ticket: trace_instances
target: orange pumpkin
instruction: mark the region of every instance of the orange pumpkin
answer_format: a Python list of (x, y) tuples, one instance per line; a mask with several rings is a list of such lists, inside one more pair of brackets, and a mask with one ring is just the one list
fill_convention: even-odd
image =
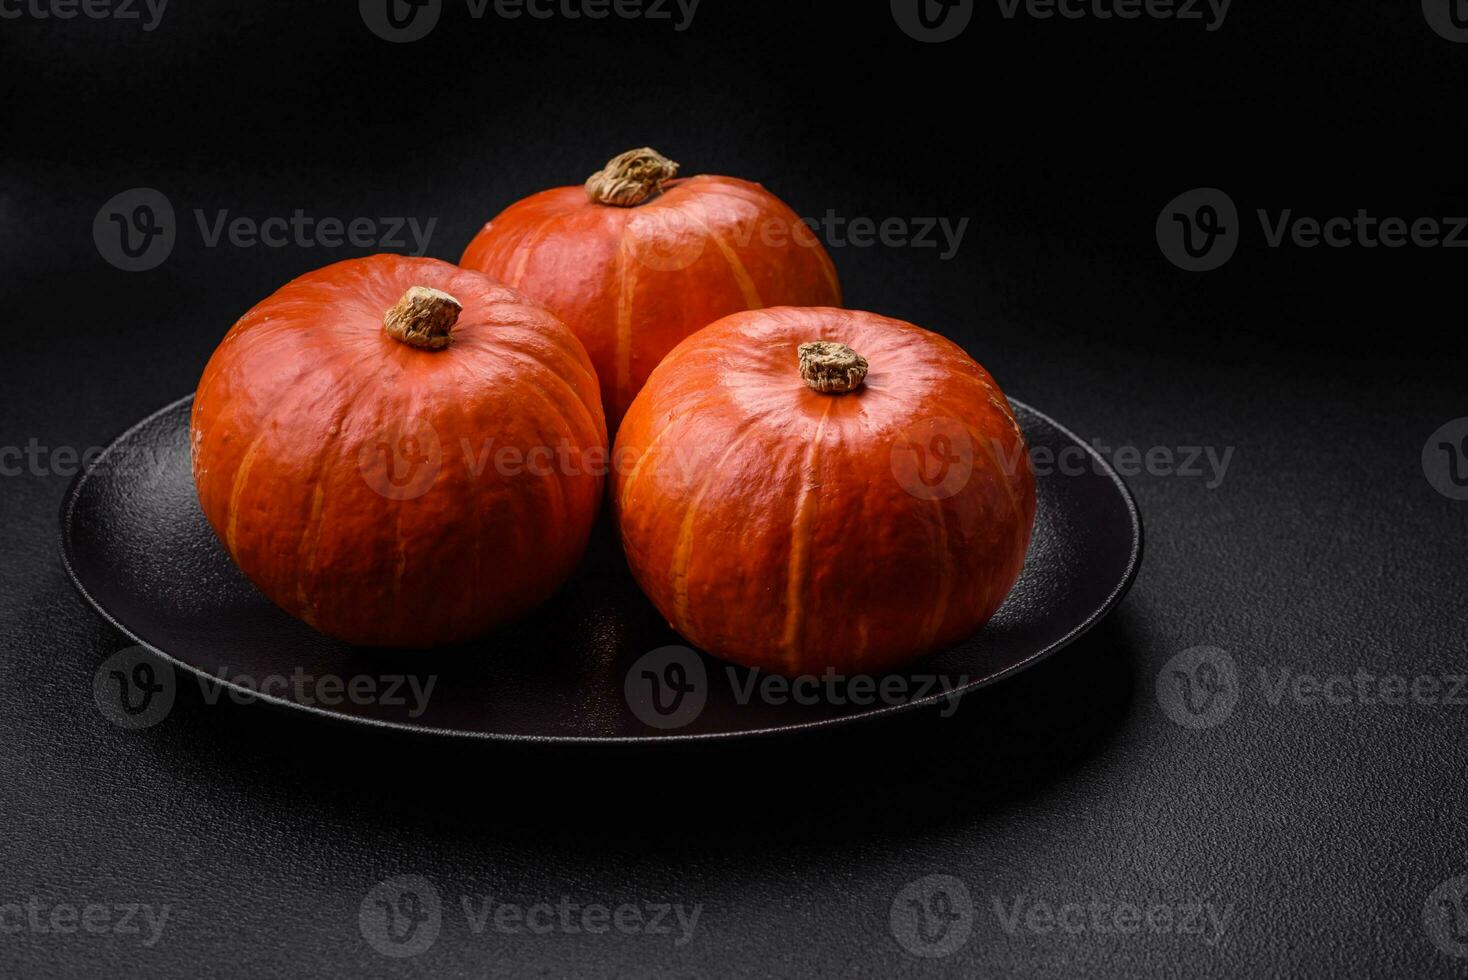
[(485, 272), (543, 302), (575, 331), (587, 348), (601, 379), (603, 401), (613, 430), (657, 364), (679, 341), (718, 318), (740, 311), (776, 305), (840, 306), (841, 292), (833, 264), (817, 237), (786, 205), (760, 185), (728, 177), (702, 176), (674, 180), (679, 165), (646, 148), (622, 154), (582, 185), (544, 191), (512, 205), (484, 227), (465, 250), (460, 264)]
[(197, 389), (191, 421), (193, 471), (201, 508), (232, 558), (267, 597), (319, 630), (356, 644), (420, 647), (466, 639), (527, 611), (547, 598), (567, 577), (585, 550), (602, 489), (607, 437), (595, 375), (582, 345), (544, 308), (486, 276), (431, 259), (379, 255), (330, 265), (294, 280), (250, 310), (230, 330), (209, 362)]
[(847, 675), (893, 669), (972, 634), (996, 612), (1021, 571), (1035, 515), (1035, 485), (1024, 440), (1006, 399), (987, 372), (952, 342), (911, 324), (853, 310), (784, 308), (742, 313), (723, 319), (685, 340), (657, 368), (627, 414), (616, 440), (613, 494), (627, 560), (642, 588), (676, 631), (711, 653), (746, 666), (793, 676), (834, 670)]

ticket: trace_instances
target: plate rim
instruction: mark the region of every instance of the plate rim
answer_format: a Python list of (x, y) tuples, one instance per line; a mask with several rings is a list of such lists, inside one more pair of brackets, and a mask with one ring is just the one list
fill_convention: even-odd
[(900, 704), (876, 706), (862, 712), (804, 722), (737, 731), (603, 736), (575, 735), (545, 735), (448, 729), (346, 714), (256, 691), (230, 680), (222, 679), (149, 643), (118, 621), (91, 593), (82, 581), (71, 549), (75, 507), (88, 480), (126, 439), (159, 418), (194, 400), (192, 392), (153, 411), (111, 439), (101, 453), (71, 479), (63, 498), (59, 516), (60, 558), (70, 582), (87, 604), (107, 623), (134, 643), (178, 669), (257, 702), (318, 716), (343, 725), (360, 725), (446, 739), (566, 745), (614, 745), (687, 744), (697, 742), (725, 742), (792, 735), (886, 718), (932, 706), (995, 684), (1044, 660), (1075, 642), (1106, 618), (1126, 596), (1139, 574), (1143, 554), (1144, 527), (1139, 507), (1125, 480), (1095, 447), (1049, 415), (1019, 399), (1007, 398), (1012, 408), (1021, 408), (1042, 420), (1083, 448), (1100, 471), (1114, 484), (1125, 505), (1131, 524), (1132, 547), (1123, 576), (1106, 599), (1070, 631), (1021, 660), (985, 677)]

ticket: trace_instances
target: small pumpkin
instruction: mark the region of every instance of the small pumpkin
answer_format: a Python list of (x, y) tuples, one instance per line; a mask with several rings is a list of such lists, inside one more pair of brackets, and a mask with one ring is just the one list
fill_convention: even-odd
[(840, 306), (842, 294), (831, 258), (810, 228), (785, 204), (758, 184), (733, 178), (707, 175), (675, 180), (679, 165), (647, 147), (618, 155), (583, 185), (547, 190), (512, 205), (483, 228), (463, 253), (461, 265), (485, 272), (543, 302), (573, 329), (586, 346), (601, 379), (603, 401), (613, 430), (656, 365), (681, 340), (720, 317), (739, 311), (777, 305)]
[(337, 263), (295, 279), (245, 314), (229, 331), (205, 368), (191, 412), (192, 465), (200, 505), (230, 556), (259, 589), (282, 608), (320, 630), (356, 645), (424, 647), (469, 638), (532, 609), (566, 579), (585, 550), (602, 491), (607, 436), (594, 370), (575, 336), (546, 309), (484, 275), (431, 259), (378, 255)]
[(950, 340), (907, 323), (855, 310), (785, 308), (741, 313), (722, 319), (683, 341), (657, 368), (627, 413), (616, 440), (613, 497), (628, 564), (642, 588), (675, 629), (699, 647), (738, 664), (792, 676), (835, 671), (849, 675), (890, 670), (960, 640), (982, 626), (1000, 606), (1022, 570), (1036, 509), (1035, 484), (1023, 436), (1005, 397), (987, 372)]

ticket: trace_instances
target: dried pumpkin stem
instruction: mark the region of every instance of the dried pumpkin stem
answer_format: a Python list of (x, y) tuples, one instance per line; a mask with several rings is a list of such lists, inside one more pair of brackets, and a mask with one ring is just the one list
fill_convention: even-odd
[(866, 359), (846, 345), (827, 341), (815, 341), (801, 344), (798, 349), (800, 376), (811, 389), (824, 394), (839, 394), (854, 391), (862, 385), (867, 374), (869, 365)]
[(396, 340), (419, 348), (440, 349), (448, 345), (450, 332), (462, 311), (462, 305), (452, 296), (439, 290), (423, 286), (412, 286), (384, 316), (384, 330)]
[(644, 147), (625, 152), (615, 157), (601, 170), (591, 176), (585, 183), (586, 194), (594, 203), (620, 207), (635, 207), (662, 191), (665, 182), (676, 177), (679, 165), (650, 148)]

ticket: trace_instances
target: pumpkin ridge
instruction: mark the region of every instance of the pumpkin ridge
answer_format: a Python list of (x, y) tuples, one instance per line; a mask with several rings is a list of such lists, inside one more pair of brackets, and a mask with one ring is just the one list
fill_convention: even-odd
[(543, 373), (550, 376), (550, 381), (571, 395), (571, 401), (586, 410), (581, 413), (583, 425), (575, 425), (560, 403), (549, 399), (542, 388), (536, 387), (537, 394), (541, 396), (543, 402), (552, 406), (555, 410), (559, 419), (570, 429), (576, 430), (583, 429), (587, 430), (584, 434), (589, 437), (583, 440), (589, 444), (600, 443), (600, 434), (595, 423), (595, 417), (580, 399), (577, 391), (565, 378), (528, 352), (522, 352), (508, 344), (498, 349), (500, 355), (539, 370), (537, 374)]
[(717, 462), (710, 467), (684, 512), (670, 570), (675, 611), (680, 622), (687, 622), (688, 577), (694, 543), (692, 532), (699, 505), (710, 486), (720, 474), (724, 464), (756, 427), (747, 424), (741, 432), (737, 433)]
[(600, 395), (600, 381), (579, 342), (574, 347), (567, 344), (558, 343), (552, 338), (546, 336), (543, 322), (517, 321), (496, 324), (491, 343), (496, 347), (507, 347), (530, 354), (540, 363), (545, 364), (546, 359), (542, 354), (543, 348), (537, 345), (545, 344), (566, 368), (574, 368), (578, 376)]
[(325, 492), (322, 483), (318, 481), (313, 488), (311, 507), (298, 547), (297, 598), (299, 604), (301, 617), (310, 625), (312, 619), (306, 580), (313, 570), (320, 536), (321, 521), (324, 510)]
[[(1019, 560), (1023, 562), (1024, 552), (1027, 548), (1032, 527), (1033, 514), (1027, 519), (1027, 511), (1020, 499), (1015, 496), (1014, 475), (999, 456), (992, 439), (980, 437), (984, 435), (966, 421), (965, 428), (972, 440), (980, 443), (994, 467), (993, 471), (1001, 475), (996, 481), (1002, 488), (1021, 526), (1030, 529), (1021, 537)], [(989, 402), (997, 409), (1002, 409), (1002, 415), (1017, 431), (1017, 423), (1006, 401), (1002, 406), (993, 401), (993, 386), (986, 382), (980, 383), (990, 393)], [(1028, 452), (1022, 435), (1017, 435), (1021, 452)], [(987, 590), (984, 598), (988, 601)]]
[(620, 406), (630, 401), (626, 394), (630, 386), (632, 338), (632, 312), (637, 278), (635, 257), (629, 255), (627, 236), (627, 226), (624, 222), (619, 240), (618, 255), (618, 264), (617, 324), (615, 350), (614, 409), (621, 416)]
[[(783, 208), (782, 219), (790, 223), (793, 237), (795, 224), (806, 225), (805, 221), (782, 201), (767, 194), (762, 198), (748, 191), (749, 183), (729, 178), (714, 178), (705, 185), (709, 195), (754, 206), (762, 211), (768, 210), (772, 201)], [(814, 239), (814, 247), (798, 241), (793, 242), (796, 246), (814, 252), (818, 256), (820, 269), (834, 299), (833, 306), (839, 307), (843, 300), (842, 290), (832, 257), (816, 235), (814, 228), (809, 230)]]
[[(236, 554), (239, 507), (249, 481), (261, 444), (271, 432), (278, 419), (288, 416), (299, 404), (301, 392), (308, 390), (299, 383), (301, 379), (323, 372), (328, 364), (344, 355), (339, 355), (304, 367), (285, 391), (273, 400), (271, 413), (260, 428), (260, 433), (242, 455), (231, 479), (231, 489), (226, 511), (225, 527), (221, 536), (230, 555)], [(280, 355), (276, 345), (284, 343), (295, 345), (295, 334), (301, 329), (294, 316), (282, 316), (251, 319), (247, 313), (230, 331), (234, 336), (234, 356), (244, 364), (256, 359), (271, 359)], [(209, 372), (206, 366), (206, 379), (211, 386), (221, 373)], [(291, 394), (298, 395), (296, 399), (285, 400)], [(202, 396), (196, 391), (196, 405)]]
[(819, 508), (818, 495), (813, 492), (818, 484), (816, 480), (821, 442), (831, 410), (837, 403), (836, 399), (829, 400), (808, 446), (802, 470), (803, 481), (792, 518), (790, 559), (788, 564), (786, 621), (782, 640), (786, 650), (786, 667), (793, 674), (796, 670), (801, 652), (800, 643), (804, 630), (806, 605), (804, 596), (809, 584), (809, 558), (815, 513)]
[(652, 458), (652, 451), (673, 426), (689, 418), (685, 415), (676, 415), (668, 420), (668, 424), (664, 425), (637, 456), (637, 460), (622, 480), (622, 491), (617, 496), (617, 504), (619, 510), (627, 505), (627, 494), (633, 492), (633, 484), (637, 484), (637, 477), (642, 474), (643, 463)]
[[(404, 621), (404, 611), (401, 599), (402, 585), (407, 563), (407, 551), (406, 542), (403, 532), (403, 518), (406, 508), (403, 501), (394, 501), (394, 529), (396, 556), (394, 568), (392, 597), (395, 614), (395, 624), (401, 627)], [(435, 477), (434, 484), (438, 483)]]
[(538, 224), (524, 234), (514, 249), (510, 274), (507, 278), (506, 284), (517, 290), (523, 280), (528, 263), (540, 242), (549, 232), (555, 219), (551, 216), (543, 216)]
[(678, 209), (697, 223), (714, 243), (723, 257), (748, 309), (759, 309), (765, 306), (752, 278), (736, 252), (708, 223), (702, 216), (697, 214), (690, 208)]
[(617, 497), (618, 509), (625, 508), (626, 501), (642, 471), (644, 465), (654, 454), (654, 450), (678, 422), (695, 420), (699, 414), (704, 412), (713, 399), (713, 394), (709, 394), (695, 403), (690, 410), (674, 415), (641, 450), (636, 461), (621, 482), (621, 491)]
[(710, 230), (709, 234), (724, 258), (748, 308), (757, 309), (766, 306), (752, 277), (736, 251), (718, 234)]
[(710, 195), (736, 201), (756, 207), (763, 211), (769, 209), (772, 196), (760, 185), (734, 178), (712, 175), (699, 175), (688, 180), (700, 180), (700, 187)]
[(936, 599), (924, 634), (924, 645), (930, 647), (946, 619), (954, 584), (953, 580), (952, 557), (949, 551), (949, 538), (944, 501), (935, 497), (929, 501), (936, 515), (936, 535), (935, 560), (940, 588), (936, 592)]
[(326, 454), (322, 454), (321, 461), (312, 479), (313, 484), (311, 504), (297, 547), (298, 560), (296, 590), (297, 598), (304, 613), (309, 613), (309, 596), (307, 580), (314, 570), (317, 552), (320, 541), (321, 526), (325, 504), (325, 482), (322, 478), (326, 465)]
[(231, 554), (235, 553), (239, 504), (249, 472), (252, 468), (259, 447), (269, 432), (268, 427), (256, 437), (241, 458), (241, 462), (233, 477), (228, 504), (225, 539), (226, 548)]
[[(320, 540), (321, 522), (324, 515), (326, 472), (335, 456), (323, 452), (318, 458), (312, 478), (315, 483), (312, 502), (312, 509), (306, 520), (298, 546), (297, 596), (300, 603), (302, 618), (313, 626), (305, 577), (313, 571)], [(361, 394), (361, 389), (350, 391), (344, 403), (339, 403), (332, 424), (338, 433), (345, 431), (345, 422), (351, 415)], [(309, 550), (301, 552), (308, 537), (315, 531)], [(330, 361), (319, 364), (318, 368), (324, 370)]]
[[(976, 439), (983, 447), (985, 453), (993, 463), (996, 471), (1007, 477), (998, 481), (1003, 487), (1014, 511), (1023, 524), (1026, 512), (1014, 494), (1012, 474), (997, 455), (993, 446), (988, 439)], [(965, 423), (965, 427), (970, 431), (971, 439), (973, 434), (972, 427)]]
[[(549, 485), (551, 492), (546, 499), (554, 516), (549, 523), (551, 527), (569, 526), (573, 503), (554, 469), (547, 473), (534, 473), (527, 469), (522, 471), (523, 475), (536, 477), (541, 483)], [(587, 411), (585, 420), (591, 431), (590, 441), (583, 438), (579, 426), (573, 424), (561, 404), (547, 395), (545, 388), (538, 384), (530, 387), (539, 403), (550, 411), (566, 432), (576, 433), (578, 440), (588, 445), (596, 445), (600, 443), (594, 420)], [(551, 375), (576, 401), (576, 391), (572, 386), (537, 358), (516, 351), (509, 354), (509, 358)], [(474, 540), (476, 569), (476, 575), (483, 574), (480, 566), (482, 514), (475, 509), (476, 536)], [(535, 439), (542, 445), (552, 449), (543, 429), (538, 422), (533, 425)], [(454, 385), (467, 394), (465, 373), (461, 370), (453, 375)], [(510, 493), (508, 497), (513, 509), (524, 501), (526, 494)], [(483, 474), (482, 470), (478, 473), (469, 472), (470, 479), (479, 479)], [(500, 347), (495, 353), (505, 355), (507, 350)], [(547, 552), (556, 550), (548, 547)]]
[[(400, 632), (406, 620), (406, 614), (417, 611), (404, 610), (402, 599), (402, 585), (408, 561), (407, 541), (404, 534), (403, 521), (409, 502), (404, 500), (392, 500), (388, 502), (392, 510), (395, 558), (392, 582), (392, 608), (394, 612), (394, 624)], [(410, 419), (427, 419), (434, 416), (420, 410), (420, 400), (411, 387), (404, 390), (404, 400), (401, 416)], [(431, 494), (440, 484), (441, 472), (435, 472), (424, 494)]]
[[(600, 382), (582, 346), (578, 342), (576, 347), (558, 343), (545, 332), (545, 320), (533, 319), (506, 320), (484, 325), (492, 327), (493, 332), (476, 336), (472, 334), (465, 337), (463, 343), (482, 343), (497, 350), (501, 345), (512, 346), (516, 349), (525, 349), (536, 355), (535, 359), (544, 366), (549, 367), (534, 349), (518, 344), (511, 344), (512, 333), (525, 334), (539, 342), (547, 344), (554, 350), (565, 365), (574, 367), (589, 387), (600, 393)], [(570, 340), (575, 338), (567, 332)]]
[[(482, 555), (484, 517), (480, 507), (468, 507), (467, 512), (472, 515), (473, 525), (472, 533), (473, 553), (470, 562), (469, 580), (475, 587), (467, 594), (474, 595), (483, 594), (485, 579)], [(461, 419), (467, 422), (472, 416), (467, 406), (474, 403), (464, 384), (464, 371), (460, 369), (452, 373), (452, 383), (465, 397), (453, 404)], [(467, 471), (470, 462), (465, 457), (464, 462)], [(466, 431), (468, 426), (460, 426), (458, 431)]]
[[(571, 503), (566, 494), (565, 489), (557, 478), (553, 466), (551, 472), (538, 474), (526, 469), (530, 475), (538, 477), (541, 482), (549, 486), (554, 500), (554, 509), (559, 518), (569, 515)], [(559, 406), (538, 389), (534, 389), (542, 404), (548, 406), (566, 428), (571, 428), (570, 423)], [(542, 428), (538, 423), (533, 426), (536, 438), (544, 448), (551, 448)], [(553, 527), (559, 526), (557, 522), (551, 522)]]

